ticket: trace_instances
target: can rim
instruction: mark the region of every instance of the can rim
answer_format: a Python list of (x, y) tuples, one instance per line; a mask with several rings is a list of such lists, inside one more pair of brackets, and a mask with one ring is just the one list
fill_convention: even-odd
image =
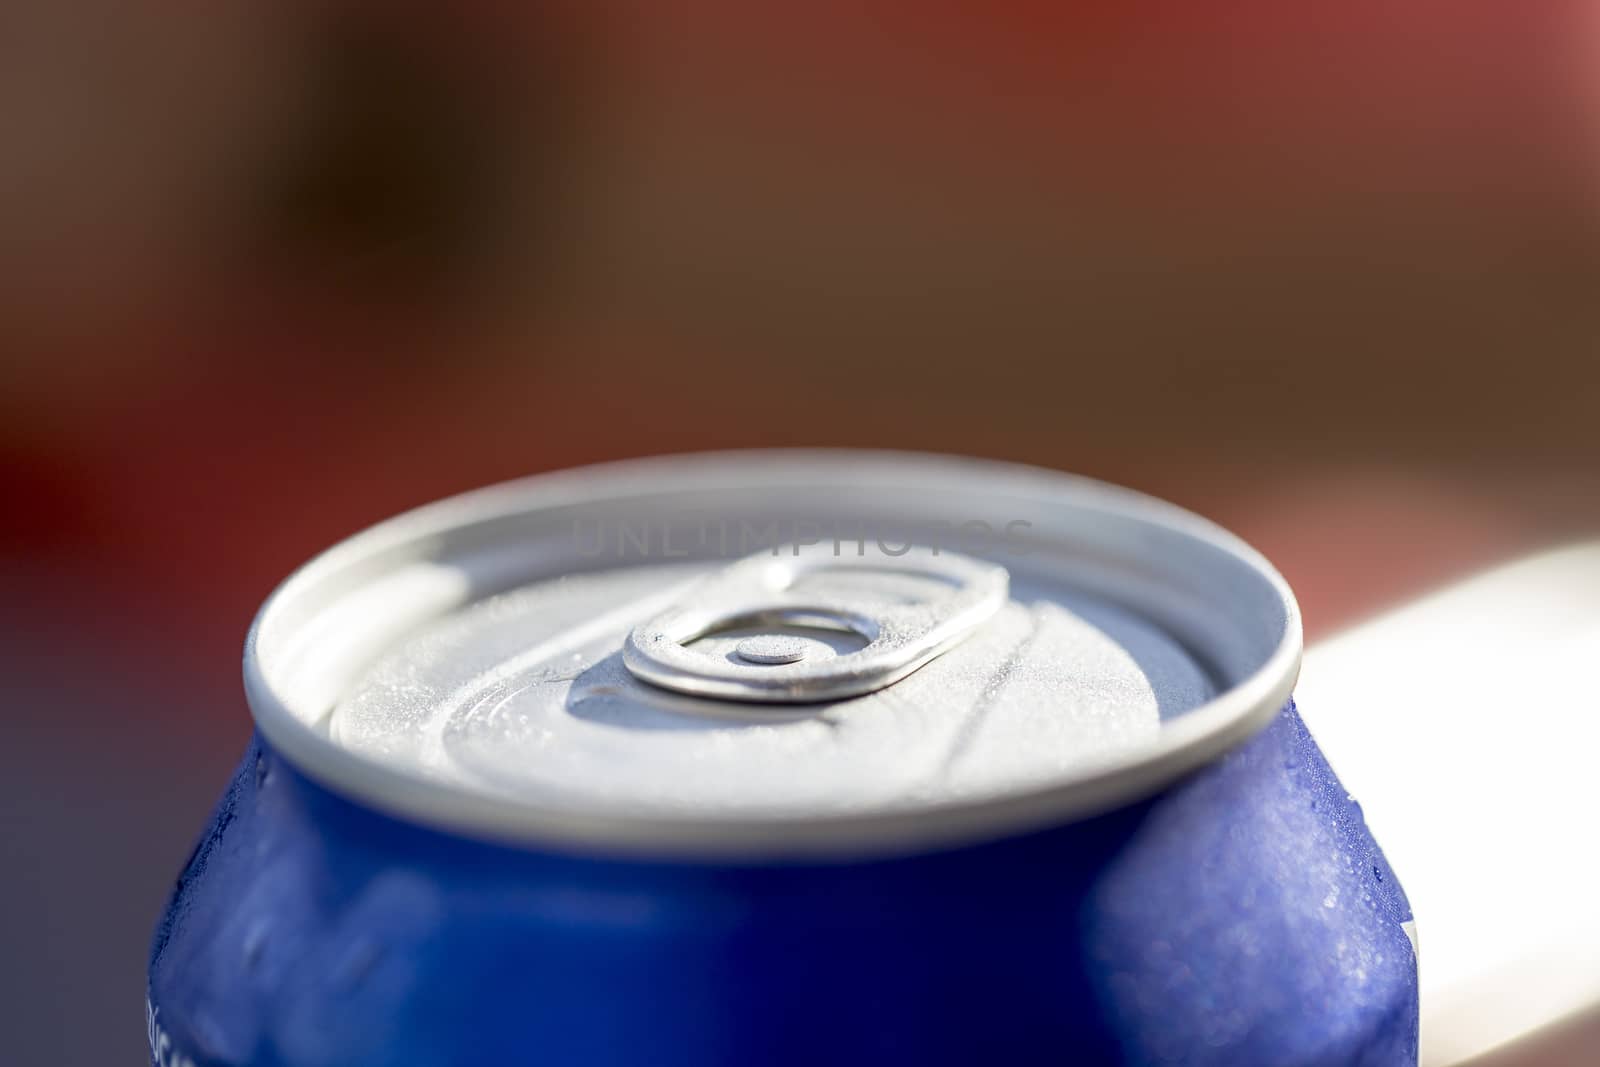
[[(756, 862), (907, 854), (1009, 836), (1091, 817), (1154, 794), (1184, 774), (1215, 760), (1265, 727), (1288, 700), (1300, 669), (1304, 638), (1299, 609), (1289, 585), (1264, 557), (1237, 536), (1186, 509), (1123, 487), (1039, 467), (949, 455), (873, 450), (788, 449), (692, 453), (625, 460), (534, 475), (440, 500), (376, 524), (316, 555), (284, 579), (262, 604), (249, 629), (243, 651), (243, 684), (256, 727), (267, 745), (321, 787), (393, 816), (452, 833), (516, 846), (625, 855)], [(946, 801), (906, 810), (820, 814), (803, 820), (769, 815), (697, 817), (554, 810), (424, 779), (337, 745), (290, 706), (290, 699), (270, 682), (262, 656), (263, 633), (299, 594), (357, 562), (467, 525), (555, 506), (612, 500), (621, 487), (693, 474), (710, 478), (786, 468), (836, 476), (879, 463), (926, 477), (1004, 479), (1021, 487), (1071, 494), (1099, 509), (1184, 535), (1243, 564), (1272, 592), (1283, 611), (1282, 637), (1257, 670), (1206, 702), (1163, 724), (1157, 739), (1137, 750), (1107, 759), (1069, 780), (996, 796)]]

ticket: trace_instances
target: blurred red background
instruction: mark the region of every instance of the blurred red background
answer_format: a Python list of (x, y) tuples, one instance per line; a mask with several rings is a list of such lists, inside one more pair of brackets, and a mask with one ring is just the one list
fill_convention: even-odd
[(1131, 484), (1195, 508), (1244, 534), (1279, 564), (1301, 596), (1312, 640), (1364, 613), (1517, 551), (1600, 530), (1599, 79), (1591, 4), (1453, 5), (1431, 0), (1293, 7), (1252, 0), (1202, 6), (743, 4), (461, 6), (232, 0), (229, 4), (21, 4), (0, 48), (0, 381), (3, 387), (0, 666), (5, 681), (3, 938), (9, 967), (0, 998), (20, 1011), (20, 1060), (135, 1061), (145, 941), (168, 884), (250, 729), (238, 682), (239, 645), (257, 602), (299, 561), (359, 527), (434, 497), (520, 474), (626, 455), (745, 445), (858, 445), (964, 452), (1034, 462)]

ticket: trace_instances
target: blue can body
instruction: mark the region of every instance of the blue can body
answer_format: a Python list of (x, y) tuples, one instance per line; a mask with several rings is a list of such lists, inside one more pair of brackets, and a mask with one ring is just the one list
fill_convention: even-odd
[(675, 1065), (1081, 1063), (1264, 1065), (1402, 1065), (1417, 1061), (1417, 975), (1406, 898), (1362, 820), (1290, 704), (1255, 738), (1149, 800), (1043, 831), (919, 855), (825, 863), (649, 862), (491, 844), (397, 820), (327, 790), (254, 741), (177, 884), (151, 947), (148, 1017), (154, 1064), (363, 1067), (415, 1064)]

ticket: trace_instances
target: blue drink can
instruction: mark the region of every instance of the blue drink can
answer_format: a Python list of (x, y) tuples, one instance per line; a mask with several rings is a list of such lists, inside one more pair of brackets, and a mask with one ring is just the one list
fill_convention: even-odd
[(417, 1064), (669, 1065), (1083, 1063), (1261, 1065), (1414, 1064), (1417, 1053), (1417, 975), (1410, 911), (1398, 882), (1289, 700), (1302, 652), (1298, 609), (1283, 579), (1243, 542), (1192, 514), (1136, 493), (1036, 469), (945, 457), (849, 452), (759, 452), (653, 459), (541, 476), (423, 507), (339, 544), (291, 576), (264, 604), (245, 647), (245, 684), (258, 731), (178, 880), (151, 947), (146, 1018), (153, 1064), (312, 1067)]

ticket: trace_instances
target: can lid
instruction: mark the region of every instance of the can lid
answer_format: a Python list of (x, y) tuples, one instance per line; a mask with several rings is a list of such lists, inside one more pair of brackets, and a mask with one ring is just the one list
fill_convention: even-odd
[(539, 476), (444, 501), (395, 518), (334, 547), (291, 576), (264, 604), (245, 645), (245, 687), (260, 730), (274, 748), (323, 785), (394, 814), (458, 832), (515, 842), (674, 856), (731, 855), (751, 859), (909, 851), (1014, 833), (1090, 815), (1152, 792), (1250, 736), (1287, 700), (1302, 653), (1298, 607), (1280, 575), (1236, 537), (1181, 509), (1121, 488), (1038, 469), (958, 458), (875, 452), (748, 452), (648, 459)]

